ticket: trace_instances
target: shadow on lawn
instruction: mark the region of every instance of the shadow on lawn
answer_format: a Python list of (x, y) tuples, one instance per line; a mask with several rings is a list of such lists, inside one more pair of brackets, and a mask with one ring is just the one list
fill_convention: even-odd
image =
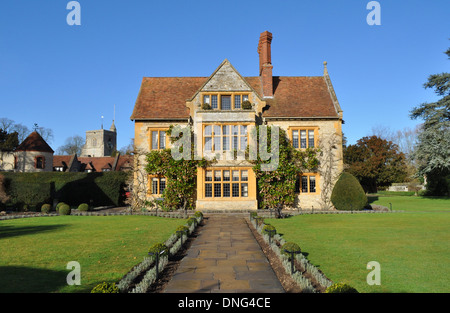
[(56, 271), (52, 270), (19, 266), (0, 266), (0, 293), (46, 293), (57, 292), (62, 287), (67, 285), (66, 278), (68, 271)]
[(45, 225), (35, 226), (24, 226), (20, 227), (16, 226), (0, 225), (0, 239), (8, 238), (11, 237), (27, 235), (32, 235), (37, 233), (46, 232), (50, 232), (55, 230), (67, 226), (63, 224), (59, 224), (61, 225), (49, 225), (43, 226)]

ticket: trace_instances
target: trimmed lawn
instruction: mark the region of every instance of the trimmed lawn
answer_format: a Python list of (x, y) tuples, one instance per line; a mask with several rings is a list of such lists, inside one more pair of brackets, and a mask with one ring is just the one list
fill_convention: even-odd
[[(186, 220), (137, 215), (135, 216), (74, 216), (40, 217), (0, 221), (0, 292), (89, 292), (95, 285), (104, 281), (109, 282), (116, 282), (135, 265), (141, 262), (152, 244), (165, 241), (175, 230), (177, 226), (185, 224)], [(66, 282), (66, 278), (72, 268), (66, 269), (67, 263), (71, 261), (78, 261), (81, 267), (81, 286), (69, 286)]]
[[(318, 266), (332, 281), (349, 283), (361, 292), (427, 292), (442, 293), (450, 292), (448, 281), (450, 274), (450, 199), (397, 196), (398, 197), (378, 197), (373, 203), (388, 206), (391, 202), (394, 210), (404, 210), (404, 213), (372, 214), (302, 215), (282, 220), (266, 219), (267, 222), (275, 226), (278, 232), (282, 234), (286, 240), (297, 242), (313, 265)], [(370, 271), (366, 267), (369, 261), (377, 261), (381, 268), (381, 286), (371, 286), (366, 283), (366, 278)]]

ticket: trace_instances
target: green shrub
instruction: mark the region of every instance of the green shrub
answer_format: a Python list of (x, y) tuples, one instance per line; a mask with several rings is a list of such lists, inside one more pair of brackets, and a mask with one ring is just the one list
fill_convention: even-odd
[(252, 105), (250, 101), (246, 100), (247, 101), (243, 101), (241, 105), (242, 109), (247, 110), (248, 110), (252, 109)]
[(150, 247), (149, 251), (149, 254), (158, 254), (161, 256), (163, 256), (168, 255), (169, 251), (169, 249), (166, 245), (161, 243), (157, 243)]
[(201, 108), (204, 110), (211, 110), (212, 108), (210, 104), (206, 103), (202, 104)]
[(326, 289), (325, 293), (358, 293), (358, 291), (354, 288), (347, 284), (343, 283), (335, 283)]
[(61, 215), (69, 215), (71, 214), (71, 210), (70, 206), (66, 204), (62, 204), (59, 208), (58, 214), (59, 213)]
[(257, 217), (258, 215), (258, 213), (254, 211), (250, 212), (250, 218), (253, 219)]
[(49, 204), (43, 204), (41, 208), (41, 212), (46, 214), (50, 213), (51, 209), (51, 205)]
[[(185, 235), (186, 234), (187, 234), (189, 230), (189, 228), (183, 225), (181, 225), (177, 227), (176, 231), (183, 231)], [(181, 235), (180, 236), (177, 232), (177, 236), (180, 237)]]
[(195, 217), (200, 218), (198, 217), (203, 217), (203, 213), (200, 211), (196, 211), (194, 214)]
[(89, 210), (89, 205), (85, 203), (83, 203), (79, 205), (78, 208), (79, 211), (83, 211), (84, 212)]
[(331, 197), (331, 201), (337, 210), (361, 210), (367, 205), (368, 201), (364, 191), (361, 185), (357, 179), (351, 174), (344, 171), (340, 176), (333, 189)]
[(190, 217), (187, 221), (187, 223), (190, 227), (194, 222), (194, 226), (196, 222), (197, 224), (197, 219), (194, 217)]
[[(276, 234), (276, 228), (272, 225), (268, 224), (266, 224), (263, 228), (262, 232), (267, 235), (272, 236)], [(275, 232), (268, 233), (270, 232), (268, 231), (275, 231)]]
[(281, 250), (282, 254), (287, 255), (285, 256), (291, 257), (291, 252), (298, 253), (302, 252), (301, 251), (300, 247), (295, 243), (293, 242), (286, 242), (281, 248)]
[(65, 204), (67, 203), (63, 202), (59, 202), (56, 206), (56, 211), (59, 212), (60, 207)]
[(119, 293), (119, 290), (115, 283), (109, 283), (103, 282), (103, 283), (96, 285), (91, 291), (91, 293)]

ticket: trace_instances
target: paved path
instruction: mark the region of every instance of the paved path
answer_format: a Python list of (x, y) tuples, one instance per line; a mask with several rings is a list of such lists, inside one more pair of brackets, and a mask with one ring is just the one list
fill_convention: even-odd
[(193, 242), (187, 254), (180, 263), (176, 273), (163, 291), (167, 293), (189, 293), (198, 292), (215, 293), (219, 292), (234, 293), (240, 293), (244, 292), (255, 293), (267, 292), (274, 293), (282, 293), (284, 290), (271, 267), (267, 259), (250, 230), (243, 216), (233, 215), (205, 215), (205, 226), (201, 227), (199, 235)]

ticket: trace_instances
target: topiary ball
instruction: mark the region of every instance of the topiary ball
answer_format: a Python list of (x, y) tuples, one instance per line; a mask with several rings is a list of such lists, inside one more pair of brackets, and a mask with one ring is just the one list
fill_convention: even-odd
[(41, 212), (45, 214), (49, 214), (49, 213), (51, 210), (51, 205), (49, 204), (43, 204), (41, 208)]
[[(263, 228), (262, 232), (267, 235), (272, 236), (276, 234), (276, 228), (272, 225), (268, 224), (266, 224)], [(273, 232), (274, 230), (275, 232)]]
[(335, 283), (326, 289), (325, 293), (358, 293), (358, 291), (354, 288), (347, 284), (343, 283)]
[(281, 248), (281, 250), (282, 254), (287, 255), (285, 256), (291, 257), (291, 253), (300, 253), (301, 251), (300, 247), (296, 243), (292, 242), (286, 242)]
[(367, 205), (368, 201), (364, 191), (361, 185), (357, 179), (351, 174), (344, 171), (340, 176), (335, 185), (332, 192), (331, 200), (333, 204), (337, 210), (361, 210)]
[(71, 214), (71, 210), (70, 206), (66, 204), (62, 204), (59, 208), (59, 214), (62, 215), (69, 215)]
[(79, 211), (83, 211), (84, 212), (89, 210), (89, 205), (85, 203), (83, 203), (79, 205), (78, 208)]
[(150, 247), (149, 252), (148, 250), (149, 255), (153, 255), (157, 254), (161, 256), (168, 255), (169, 251), (169, 249), (166, 245), (161, 243), (157, 243)]

